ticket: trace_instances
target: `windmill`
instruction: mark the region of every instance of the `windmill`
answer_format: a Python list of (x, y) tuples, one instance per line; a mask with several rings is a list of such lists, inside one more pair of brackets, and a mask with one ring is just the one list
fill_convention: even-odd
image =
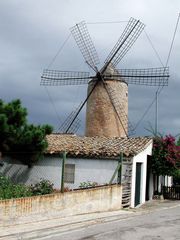
[(128, 84), (134, 84), (150, 86), (168, 86), (169, 71), (168, 67), (140, 69), (118, 69), (116, 68), (118, 64), (135, 42), (143, 30), (145, 26), (142, 22), (131, 17), (127, 25), (119, 39), (107, 57), (102, 68), (98, 70), (99, 59), (95, 48), (90, 36), (85, 22), (83, 21), (71, 28), (71, 32), (86, 62), (95, 73), (95, 76), (90, 76), (90, 72), (82, 72), (64, 71), (45, 69), (41, 77), (41, 85), (50, 86), (77, 85), (88, 84), (87, 97), (75, 113), (73, 117), (69, 122), (65, 132), (68, 133), (84, 105), (87, 103), (86, 112), (86, 126), (85, 135), (88, 136), (124, 137), (128, 137), (128, 130), (130, 129), (130, 125), (128, 121)]

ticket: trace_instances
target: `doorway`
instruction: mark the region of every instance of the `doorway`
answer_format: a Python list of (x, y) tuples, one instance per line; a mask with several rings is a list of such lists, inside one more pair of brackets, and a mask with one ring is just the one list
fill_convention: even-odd
[(148, 155), (147, 156), (147, 168), (146, 183), (146, 200), (147, 202), (150, 198), (150, 192), (149, 194), (150, 188), (150, 181), (151, 167), (151, 160), (152, 156)]
[(135, 189), (135, 205), (136, 207), (139, 203), (140, 205), (141, 195), (141, 175), (142, 163), (136, 163), (136, 174)]

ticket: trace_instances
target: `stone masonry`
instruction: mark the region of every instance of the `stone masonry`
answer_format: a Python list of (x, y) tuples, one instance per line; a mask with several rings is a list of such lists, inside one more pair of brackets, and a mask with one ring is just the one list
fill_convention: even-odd
[[(90, 96), (87, 102), (86, 117), (86, 130), (85, 135), (90, 137), (94, 136), (117, 137), (126, 137), (127, 132), (128, 128), (128, 122), (127, 118), (128, 112), (128, 87), (126, 83), (122, 81), (112, 80), (106, 80), (105, 83), (108, 89), (109, 95), (103, 85), (102, 81), (99, 82)], [(88, 89), (88, 93), (90, 92), (96, 82), (93, 79), (89, 84)], [(112, 106), (112, 101), (114, 106)], [(116, 112), (114, 109), (115, 106)], [(108, 96), (111, 95), (111, 97)]]

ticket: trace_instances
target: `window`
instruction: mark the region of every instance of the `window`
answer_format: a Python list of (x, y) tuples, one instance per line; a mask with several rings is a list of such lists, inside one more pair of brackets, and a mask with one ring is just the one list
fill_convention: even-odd
[(75, 175), (75, 164), (65, 164), (64, 178), (64, 182), (67, 183), (74, 183)]

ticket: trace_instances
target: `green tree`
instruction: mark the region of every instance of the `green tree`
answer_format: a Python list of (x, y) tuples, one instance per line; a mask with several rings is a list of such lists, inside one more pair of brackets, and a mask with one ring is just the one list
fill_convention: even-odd
[[(180, 185), (180, 158), (179, 160), (176, 165), (177, 165), (177, 170), (174, 172), (173, 179), (176, 184)], [(180, 136), (177, 141), (177, 144), (176, 144), (179, 148), (180, 146)]]
[(9, 146), (13, 144), (18, 138), (22, 129), (22, 127), (26, 124), (27, 110), (21, 106), (21, 103), (19, 99), (11, 101), (10, 103), (4, 103), (3, 100), (0, 99), (0, 151), (4, 152), (2, 151), (6, 150), (7, 151), (9, 150)]
[(180, 136), (179, 139), (177, 141), (177, 146), (180, 146)]
[(8, 103), (3, 102), (3, 100), (0, 100), (0, 151), (5, 154), (7, 154), (22, 161), (22, 162), (31, 166), (33, 162), (37, 161), (46, 149), (48, 145), (46, 139), (46, 135), (51, 133), (53, 129), (50, 125), (41, 125), (36, 126), (32, 124), (28, 124), (27, 119), (27, 112), (26, 108), (22, 107), (21, 102), (19, 99), (12, 101)]

